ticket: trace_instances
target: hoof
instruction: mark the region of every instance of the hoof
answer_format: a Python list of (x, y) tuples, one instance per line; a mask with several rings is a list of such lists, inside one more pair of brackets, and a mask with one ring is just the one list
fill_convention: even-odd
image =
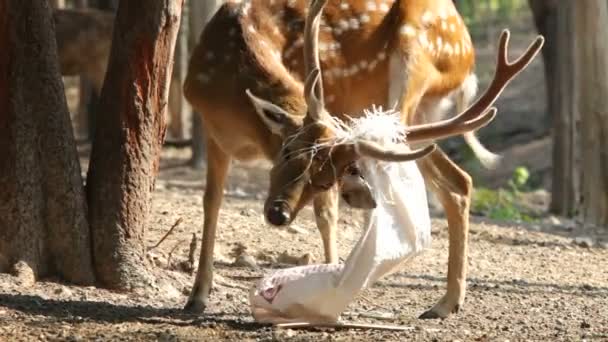
[(419, 316), (419, 319), (442, 319), (446, 318), (452, 313), (456, 313), (460, 311), (460, 305), (456, 304), (451, 310), (447, 310), (440, 305), (437, 305)]
[(419, 319), (431, 319), (446, 318), (444, 317), (443, 317), (436, 312), (431, 309), (425, 312), (419, 316)]
[(195, 314), (201, 314), (205, 311), (207, 304), (206, 302), (199, 300), (197, 300), (189, 299), (184, 308), (184, 311), (188, 313)]

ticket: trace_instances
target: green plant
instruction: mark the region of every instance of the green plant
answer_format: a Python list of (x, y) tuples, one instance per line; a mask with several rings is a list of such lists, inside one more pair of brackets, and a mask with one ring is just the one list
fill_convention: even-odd
[(517, 167), (508, 183), (508, 189), (503, 189), (493, 190), (485, 188), (479, 188), (475, 190), (472, 203), (472, 210), (490, 218), (498, 220), (520, 221), (531, 222), (535, 219), (522, 212), (521, 208), (517, 205), (517, 200), (520, 193), (526, 189), (527, 183), (530, 177), (529, 171), (524, 167)]

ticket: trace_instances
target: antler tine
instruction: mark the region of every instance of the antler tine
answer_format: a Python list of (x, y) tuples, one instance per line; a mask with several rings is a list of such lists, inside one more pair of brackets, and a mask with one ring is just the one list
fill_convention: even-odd
[(323, 87), (321, 77), (321, 70), (319, 58), (318, 39), (321, 13), (328, 0), (312, 0), (309, 9), (308, 15), (305, 22), (304, 37), (304, 53), (305, 73), (307, 76), (304, 89), (304, 94), (308, 107), (308, 113), (314, 120), (320, 120), (324, 107), (324, 102)]
[(527, 67), (530, 63), (538, 54), (544, 44), (544, 36), (538, 36), (535, 41), (530, 44), (524, 53), (515, 62), (511, 63), (508, 60), (508, 44), (511, 33), (507, 30), (503, 30), (500, 36), (497, 61), (497, 65), (494, 77), (491, 83), (484, 93), (474, 104), (464, 111), (453, 118), (430, 124), (425, 124), (408, 127), (408, 136), (410, 141), (432, 140), (441, 137), (440, 132), (448, 126), (453, 126), (454, 131), (463, 129), (456, 127), (471, 121), (476, 123), (478, 118), (488, 113), (488, 108), (493, 105), (496, 100), (511, 80)]
[(358, 141), (355, 146), (355, 150), (358, 156), (364, 156), (380, 160), (392, 162), (401, 162), (410, 161), (422, 158), (436, 150), (436, 144), (432, 144), (424, 148), (413, 150), (402, 151), (398, 150), (387, 149), (371, 141)]
[(483, 112), (493, 104), (511, 80), (515, 78), (521, 71), (525, 69), (538, 54), (542, 48), (545, 40), (543, 36), (539, 36), (530, 44), (526, 50), (515, 62), (511, 63), (508, 60), (508, 45), (510, 37), (510, 31), (506, 29), (502, 31), (499, 41), (499, 46), (497, 60), (497, 65), (492, 82), (482, 96), (468, 109), (452, 119), (460, 122), (471, 119)]

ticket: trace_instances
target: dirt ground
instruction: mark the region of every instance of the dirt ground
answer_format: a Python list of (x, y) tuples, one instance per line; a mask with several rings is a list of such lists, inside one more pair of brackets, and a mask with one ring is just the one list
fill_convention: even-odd
[[(421, 320), (416, 318), (444, 294), (448, 243), (445, 219), (439, 216), (433, 218), (433, 247), (416, 258), (401, 271), (379, 282), (353, 302), (342, 317), (344, 321), (402, 325), (410, 328), (403, 333), (372, 330), (283, 330), (254, 323), (248, 308), (247, 290), (262, 275), (274, 268), (289, 266), (294, 256), (312, 253), (314, 262), (320, 262), (322, 257), (321, 243), (309, 208), (305, 209), (291, 229), (281, 230), (267, 226), (261, 217), (262, 199), (267, 183), (267, 165), (261, 163), (248, 165), (234, 164), (220, 217), (216, 261), (216, 281), (208, 313), (200, 316), (181, 313), (193, 280), (188, 261), (189, 247), (193, 232), (200, 241), (202, 224), (202, 195), (204, 171), (194, 171), (184, 166), (190, 153), (186, 150), (168, 148), (164, 151), (161, 171), (154, 197), (147, 238), (148, 246), (154, 246), (178, 219), (183, 220), (161, 245), (148, 253), (150, 261), (162, 280), (159, 285), (138, 293), (117, 293), (99, 289), (68, 286), (55, 279), (44, 280), (29, 288), (23, 288), (7, 275), (0, 275), (0, 341), (183, 341), (238, 340), (248, 341), (293, 340), (353, 340), (488, 341), (525, 340), (546, 341), (571, 340), (606, 341), (608, 337), (608, 255), (605, 236), (594, 240), (595, 246), (589, 247), (585, 239), (574, 239), (577, 230), (573, 223), (551, 218), (537, 224), (504, 224), (473, 217), (471, 224), (468, 293), (464, 308), (459, 313), (444, 320)], [(344, 258), (361, 232), (361, 213), (344, 208), (341, 213), (339, 239), (340, 255)]]

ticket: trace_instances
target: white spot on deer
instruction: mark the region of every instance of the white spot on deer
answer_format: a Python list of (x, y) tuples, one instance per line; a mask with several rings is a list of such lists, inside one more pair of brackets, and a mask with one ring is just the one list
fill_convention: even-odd
[(346, 20), (342, 19), (343, 20), (340, 20), (338, 24), (339, 24), (339, 25), (342, 30), (347, 30), (349, 28), (349, 24)]
[(386, 57), (386, 52), (384, 51), (380, 51), (378, 54), (378, 59), (381, 61), (385, 59), (386, 59), (387, 55)]
[(444, 52), (449, 56), (451, 56), (454, 51), (453, 50), (452, 46), (448, 43), (446, 41), (446, 44), (444, 46)]
[(429, 11), (425, 11), (422, 16), (421, 19), (424, 24), (430, 24), (433, 18), (433, 14)]
[(406, 25), (401, 26), (400, 33), (403, 35), (410, 37), (414, 37), (416, 34), (416, 30), (413, 26), (409, 24), (404, 24)]
[(287, 4), (288, 4), (289, 7), (294, 7), (296, 3), (296, 0), (288, 0)]
[(333, 29), (333, 33), (336, 35), (340, 35), (342, 33), (342, 29), (338, 28), (340, 27), (336, 27), (334, 28)]
[(470, 45), (467, 41), (463, 39), (462, 44), (462, 50), (463, 54), (468, 53), (470, 50)]
[(382, 3), (381, 5), (380, 3), (379, 10), (384, 13), (385, 13), (389, 11), (389, 8), (387, 4), (386, 3)]
[(356, 18), (353, 18), (349, 19), (349, 25), (351, 29), (355, 30), (359, 28), (359, 22)]
[(345, 2), (343, 2), (340, 4), (340, 8), (343, 10), (348, 10), (349, 8), (349, 4)]
[(448, 18), (448, 16), (446, 10), (444, 8), (440, 8), (437, 14), (437, 15), (439, 18), (444, 20)]
[(255, 33), (256, 31), (253, 25), (249, 25), (247, 28), (247, 30), (251, 33)]
[(375, 2), (373, 1), (369, 1), (367, 2), (366, 3), (366, 9), (369, 11), (375, 11), (377, 10), (377, 6)]
[(370, 72), (374, 70), (372, 69), (375, 69), (378, 63), (378, 60), (374, 59), (368, 64), (367, 69)]
[(454, 52), (456, 55), (460, 55), (460, 45), (457, 41), (454, 45)]
[(419, 43), (420, 43), (422, 47), (426, 47), (430, 45), (426, 32), (421, 32), (419, 36), (418, 37)]
[(438, 36), (436, 40), (436, 43), (438, 50), (441, 50), (443, 45), (443, 40), (441, 36)]
[(325, 97), (325, 98), (328, 103), (332, 103), (334, 102), (336, 98), (335, 95), (331, 94), (330, 94)]
[(366, 69), (368, 65), (368, 64), (367, 60), (361, 60), (359, 63), (359, 67), (362, 69)]
[(370, 22), (371, 19), (369, 15), (364, 13), (365, 14), (361, 14), (359, 21), (363, 24)]
[(454, 23), (450, 23), (449, 26), (449, 28), (450, 32), (455, 33), (456, 31), (456, 27)]
[(327, 70), (327, 76), (332, 77), (340, 77), (341, 75), (341, 70), (338, 68), (334, 68)]
[(447, 31), (448, 29), (448, 25), (446, 21), (444, 20), (442, 20), (441, 23), (441, 28), (443, 31)]
[(359, 71), (359, 67), (355, 64), (354, 64), (347, 70), (347, 74), (350, 76), (356, 75)]

